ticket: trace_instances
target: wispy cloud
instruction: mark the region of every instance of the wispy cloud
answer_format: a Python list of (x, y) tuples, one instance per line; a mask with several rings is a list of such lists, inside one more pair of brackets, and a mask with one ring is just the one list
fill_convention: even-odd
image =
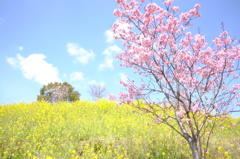
[(128, 76), (124, 73), (119, 73), (120, 79), (122, 81), (126, 83), (128, 82)]
[(113, 59), (114, 61), (113, 55), (115, 55), (117, 53), (121, 52), (121, 48), (117, 47), (119, 46), (114, 45), (112, 46), (110, 46), (105, 49), (105, 50), (101, 53), (105, 55), (104, 61), (99, 65), (98, 69), (100, 70), (104, 70), (105, 68), (114, 69), (113, 64)]
[(90, 60), (94, 59), (95, 55), (96, 56), (92, 50), (90, 50), (88, 51), (78, 45), (79, 44), (73, 43), (68, 43), (67, 46), (67, 51), (70, 55), (75, 56), (76, 60), (83, 64), (88, 64)]
[(70, 75), (70, 80), (73, 81), (79, 81), (84, 80), (83, 75), (83, 73), (81, 72), (75, 72), (71, 74)]
[(19, 54), (16, 54), (18, 55), (14, 58), (10, 57), (6, 59), (8, 63), (12, 66), (21, 70), (25, 78), (32, 80), (34, 80), (39, 83), (43, 85), (45, 85), (51, 82), (59, 82), (61, 81), (58, 76), (58, 69), (51, 64), (50, 64), (44, 59), (46, 58), (44, 54), (32, 54), (25, 58)]
[(24, 50), (24, 47), (23, 46), (19, 46), (18, 49), (20, 51)]
[(115, 39), (114, 40), (114, 35), (112, 31), (111, 30), (107, 30), (106, 32), (105, 30), (105, 35), (107, 39), (106, 42), (109, 43), (113, 43)]
[(118, 53), (122, 51), (121, 48), (120, 49), (117, 45), (113, 45), (108, 47), (103, 51), (103, 53), (104, 55), (111, 56), (114, 54), (114, 56), (117, 52)]
[(103, 82), (99, 82), (95, 80), (92, 80), (87, 83), (90, 85), (100, 85), (101, 87), (105, 87), (107, 85)]
[(20, 63), (22, 63), (20, 62), (24, 60), (22, 56), (19, 54), (18, 53), (16, 58), (7, 58), (6, 61), (12, 66), (16, 68), (20, 68), (21, 67)]
[(99, 65), (98, 69), (100, 70), (104, 70), (105, 68), (114, 69), (113, 64), (113, 58), (109, 57), (105, 57), (104, 61)]

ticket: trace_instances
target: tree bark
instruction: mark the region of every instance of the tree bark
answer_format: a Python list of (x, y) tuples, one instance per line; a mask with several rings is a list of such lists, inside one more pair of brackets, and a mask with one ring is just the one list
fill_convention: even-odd
[(192, 153), (192, 155), (193, 159), (201, 159), (202, 158), (199, 153), (197, 143), (197, 139), (191, 139), (187, 142), (191, 145), (190, 146)]

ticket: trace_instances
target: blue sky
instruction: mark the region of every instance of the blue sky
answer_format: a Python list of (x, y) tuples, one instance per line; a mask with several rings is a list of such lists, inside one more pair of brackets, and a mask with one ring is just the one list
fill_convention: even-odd
[[(105, 85), (109, 93), (117, 93), (121, 88), (119, 81), (123, 74), (131, 75), (131, 71), (125, 69), (118, 66), (118, 62), (114, 59), (117, 52), (121, 51), (121, 43), (113, 40), (108, 31), (117, 18), (112, 14), (114, 9), (118, 7), (115, 0), (90, 0), (86, 1), (82, 0), (0, 0), (0, 72), (1, 76), (0, 81), (0, 104), (35, 101), (42, 85), (52, 81), (67, 81), (78, 91), (82, 94), (81, 99), (91, 99), (88, 93), (89, 85), (94, 83)], [(200, 12), (202, 17), (194, 21), (195, 31), (199, 25), (202, 35), (207, 35), (210, 44), (213, 37), (218, 36), (221, 32), (221, 22), (224, 22), (225, 29), (229, 32), (232, 37), (236, 35), (236, 39), (240, 39), (240, 9), (240, 0), (176, 0), (174, 4), (180, 6), (180, 11), (187, 11), (193, 8), (195, 3), (199, 3), (201, 6)], [(161, 0), (154, 1), (160, 4)]]

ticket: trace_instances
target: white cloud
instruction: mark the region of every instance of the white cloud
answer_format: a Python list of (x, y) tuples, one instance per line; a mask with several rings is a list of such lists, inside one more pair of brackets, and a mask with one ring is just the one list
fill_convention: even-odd
[(83, 73), (81, 72), (75, 72), (70, 75), (70, 80), (73, 81), (83, 80), (84, 78), (83, 77)]
[(105, 30), (105, 35), (107, 39), (106, 42), (109, 43), (113, 43), (115, 39), (114, 38), (114, 34), (111, 30), (107, 30), (106, 32)]
[(128, 82), (128, 76), (127, 75), (123, 73), (119, 73), (120, 79), (122, 81), (126, 83)]
[(120, 48), (116, 45), (112, 45), (114, 46), (110, 46), (106, 48), (103, 52), (104, 55), (110, 56), (114, 54), (118, 53), (122, 51), (121, 48)]
[(89, 60), (94, 59), (95, 55), (93, 51), (91, 50), (88, 51), (81, 47), (77, 44), (73, 43), (68, 43), (67, 46), (67, 52), (71, 55), (76, 57), (76, 60), (83, 64), (88, 64)]
[(105, 87), (107, 85), (103, 82), (98, 82), (94, 80), (92, 80), (87, 83), (90, 85), (100, 85), (101, 87)]
[(105, 57), (104, 61), (99, 65), (98, 69), (100, 70), (104, 70), (106, 68), (114, 69), (113, 64), (113, 58), (109, 57)]
[(98, 69), (100, 70), (104, 70), (106, 68), (114, 69), (113, 65), (113, 61), (114, 59), (112, 55), (116, 55), (115, 54), (120, 52), (122, 51), (121, 48), (117, 47), (119, 46), (114, 45), (112, 46), (110, 46), (105, 49), (102, 54), (106, 55), (105, 56), (104, 61), (99, 65)]
[(19, 46), (18, 49), (20, 51), (24, 50), (24, 47), (23, 46)]
[(7, 62), (14, 67), (15, 67), (19, 68), (22, 72), (25, 78), (32, 80), (30, 79), (32, 79), (39, 83), (43, 85), (45, 85), (51, 82), (58, 82), (62, 81), (58, 78), (58, 69), (51, 64), (47, 63), (47, 61), (45, 61), (45, 55), (43, 54), (32, 54), (25, 58), (26, 57), (23, 57), (19, 54), (18, 53), (16, 58), (7, 58)]
[(19, 54), (17, 54), (17, 58), (8, 58), (6, 59), (8, 63), (12, 66), (16, 68), (20, 67), (20, 61), (24, 60), (23, 59), (21, 55)]

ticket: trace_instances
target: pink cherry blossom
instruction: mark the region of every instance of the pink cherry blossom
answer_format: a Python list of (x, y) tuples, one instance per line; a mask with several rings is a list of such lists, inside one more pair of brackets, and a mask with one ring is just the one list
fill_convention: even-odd
[(173, 5), (172, 4), (174, 0), (167, 0), (162, 3), (167, 6)]
[(113, 13), (115, 16), (121, 17), (122, 15), (121, 11), (119, 9), (115, 9)]
[(191, 109), (194, 113), (197, 112), (200, 107), (199, 105), (196, 105), (191, 108)]
[(151, 40), (148, 38), (143, 38), (142, 41), (142, 45), (146, 47), (149, 47), (151, 44)]
[(123, 103), (119, 102), (117, 102), (117, 105), (121, 107), (123, 106)]
[(177, 12), (179, 9), (179, 7), (177, 6), (175, 6), (170, 9), (174, 12)]
[(224, 118), (229, 118), (229, 116), (228, 115), (224, 115)]
[(238, 124), (234, 123), (233, 123), (229, 126), (234, 127)]
[(187, 21), (188, 22), (191, 15), (190, 13), (186, 12), (185, 13), (181, 13), (180, 18), (181, 21)]
[(233, 89), (240, 89), (240, 84), (237, 84), (233, 86)]
[(200, 9), (199, 8), (201, 7), (200, 4), (195, 4), (194, 8)]
[(175, 113), (180, 117), (184, 117), (184, 111), (182, 110), (179, 111)]
[(213, 104), (213, 109), (217, 109), (218, 108), (218, 104), (216, 103)]
[[(161, 121), (178, 128), (174, 129), (183, 136), (187, 133), (189, 136), (197, 138), (197, 143), (200, 139), (196, 135), (197, 130), (205, 135), (202, 128), (206, 125), (212, 126), (217, 120), (213, 120), (216, 118), (226, 119), (224, 115), (229, 113), (229, 109), (231, 102), (240, 107), (240, 85), (238, 81), (240, 74), (240, 66), (238, 62), (240, 59), (240, 45), (235, 42), (229, 35), (227, 31), (223, 31), (211, 41), (206, 40), (207, 35), (191, 32), (193, 26), (192, 21), (197, 18), (201, 18), (200, 9), (200, 4), (196, 4), (190, 11), (180, 12), (180, 7), (173, 5), (174, 0), (166, 0), (161, 4), (143, 0), (117, 0), (120, 9), (114, 9), (114, 14), (119, 19), (113, 24), (112, 29), (115, 38), (121, 40), (124, 50), (115, 56), (122, 63), (118, 64), (127, 68), (133, 69), (135, 74), (140, 76), (136, 82), (129, 79), (128, 81), (120, 81), (121, 85), (126, 88), (124, 92), (119, 92), (119, 98), (122, 103), (126, 103), (151, 114), (155, 117), (155, 122)], [(145, 110), (139, 106), (144, 103), (147, 107)], [(156, 112), (161, 112), (163, 115), (156, 115)], [(115, 96), (110, 96), (110, 98), (116, 100)], [(174, 111), (173, 115), (168, 111)], [(191, 141), (185, 138), (190, 144)], [(203, 119), (198, 117), (203, 115)], [(174, 125), (170, 123), (179, 123)]]
[(154, 123), (157, 124), (161, 122), (161, 120), (157, 117), (155, 118), (154, 119)]
[(110, 101), (116, 101), (116, 96), (112, 94), (109, 94), (108, 97)]
[(116, 0), (117, 3), (123, 5), (127, 4), (126, 3), (126, 0)]

